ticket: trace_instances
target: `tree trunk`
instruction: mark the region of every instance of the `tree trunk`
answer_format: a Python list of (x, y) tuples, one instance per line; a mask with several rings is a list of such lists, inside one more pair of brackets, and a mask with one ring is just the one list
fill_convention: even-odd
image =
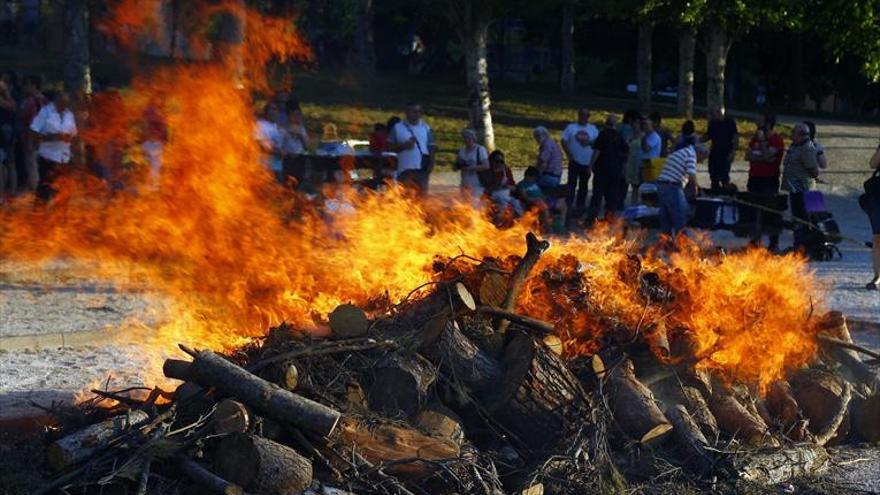
[(723, 110), (725, 101), (724, 95), (725, 83), (725, 73), (727, 57), (733, 40), (723, 30), (719, 25), (710, 25), (708, 28), (708, 40), (706, 54), (707, 94), (707, 108), (717, 107)]
[(215, 464), (220, 477), (256, 493), (278, 494), (299, 493), (311, 484), (313, 475), (311, 462), (289, 447), (261, 437), (245, 433), (233, 433), (223, 438), (219, 445)]
[(677, 107), (679, 115), (689, 118), (693, 118), (694, 90), (694, 69), (695, 47), (696, 44), (694, 31), (688, 29), (683, 29), (679, 34), (679, 53), (678, 94)]
[(652, 73), (652, 47), (653, 23), (648, 20), (641, 20), (638, 25), (637, 69), (637, 74), (638, 100), (643, 110), (648, 110), (651, 103)]
[(574, 39), (573, 35), (574, 29), (575, 6), (573, 1), (564, 1), (562, 5), (561, 46), (560, 61), (560, 84), (562, 93), (566, 95), (573, 94), (575, 85), (574, 46)]
[(803, 35), (799, 32), (795, 32), (792, 38), (792, 67), (791, 90), (791, 104), (794, 109), (803, 109), (806, 93), (805, 82), (805, 66), (803, 46)]
[(64, 53), (64, 79), (65, 89), (77, 99), (82, 95), (88, 95), (92, 93), (90, 67), (89, 26), (89, 12), (87, 0), (66, 0), (64, 6), (64, 26), (66, 35)]
[(480, 142), (490, 150), (495, 149), (493, 126), (492, 122), (487, 53), (487, 44), (489, 21), (482, 19), (476, 19), (472, 27), (461, 33), (465, 52), (466, 78), (468, 90), (468, 104), (470, 116), (470, 124), (477, 132)]
[(373, 0), (357, 0), (357, 6), (355, 40), (355, 55), (356, 63), (359, 69), (367, 75), (375, 73), (376, 57), (374, 44), (373, 19)]

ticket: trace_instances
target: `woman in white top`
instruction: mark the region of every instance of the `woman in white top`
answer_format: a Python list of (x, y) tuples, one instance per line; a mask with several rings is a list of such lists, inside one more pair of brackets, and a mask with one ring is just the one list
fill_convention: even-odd
[(464, 142), (464, 146), (458, 152), (454, 166), (455, 170), (460, 170), (461, 174), (461, 188), (463, 192), (468, 193), (474, 198), (478, 199), (483, 195), (483, 189), (479, 177), (479, 173), (489, 170), (488, 153), (487, 149), (478, 143), (476, 132), (472, 129), (464, 129), (461, 133)]

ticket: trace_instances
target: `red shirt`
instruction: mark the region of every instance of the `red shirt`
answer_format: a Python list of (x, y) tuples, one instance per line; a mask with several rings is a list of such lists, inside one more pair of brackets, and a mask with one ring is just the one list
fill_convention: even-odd
[[(779, 177), (784, 148), (784, 140), (778, 133), (771, 133), (767, 138), (767, 146), (777, 150), (777, 156), (771, 161), (750, 161), (749, 177)], [(756, 137), (752, 137), (748, 147), (749, 150), (760, 150), (760, 144)]]
[(375, 153), (387, 151), (387, 142), (388, 136), (387, 132), (383, 131), (375, 131), (370, 134), (369, 141), (369, 147), (370, 151)]

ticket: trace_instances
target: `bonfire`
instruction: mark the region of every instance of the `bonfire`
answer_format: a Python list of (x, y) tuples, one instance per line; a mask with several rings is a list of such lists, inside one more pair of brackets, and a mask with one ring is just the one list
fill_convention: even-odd
[[(547, 241), (532, 233), (537, 219), (529, 216), (503, 230), (469, 203), (441, 198), (418, 199), (394, 187), (380, 194), (341, 184), (332, 194), (353, 207), (331, 213), (303, 203), (270, 179), (253, 136), (254, 91), (270, 88), (262, 72), (270, 60), (308, 59), (308, 50), (288, 25), (248, 11), (244, 47), (212, 63), (172, 65), (137, 77), (130, 92), (95, 97), (87, 141), (127, 151), (129, 190), (117, 191), (92, 177), (70, 173), (57, 181), (58, 196), (44, 209), (19, 200), (1, 213), (0, 256), (32, 263), (73, 258), (120, 288), (149, 286), (172, 301), (165, 320), (138, 344), (154, 358), (150, 392), (97, 389), (51, 428), (47, 460), (58, 473), (43, 489), (96, 494), (112, 486), (125, 493), (524, 493), (603, 493), (645, 483), (687, 483), (699, 489), (738, 489), (738, 483), (774, 484), (793, 477), (820, 474), (829, 464), (828, 446), (880, 439), (877, 354), (853, 344), (844, 316), (824, 306), (822, 288), (799, 255), (774, 256), (759, 248), (726, 253), (697, 237), (650, 247), (615, 224)], [(159, 2), (121, 2), (104, 27), (122, 43), (137, 44)], [(158, 184), (148, 184), (146, 160), (136, 152), (146, 114), (161, 115), (169, 130)], [(226, 2), (194, 2), (206, 17)]]

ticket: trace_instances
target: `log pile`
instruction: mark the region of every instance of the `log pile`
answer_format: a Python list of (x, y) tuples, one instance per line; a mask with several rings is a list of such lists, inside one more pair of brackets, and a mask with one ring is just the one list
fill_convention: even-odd
[[(714, 490), (737, 492), (741, 484), (775, 484), (792, 477), (820, 474), (829, 462), (828, 446), (849, 442), (880, 442), (880, 402), (876, 370), (859, 356), (865, 350), (854, 344), (840, 313), (827, 314), (817, 341), (820, 351), (812, 365), (794, 371), (760, 391), (751, 384), (734, 383), (697, 367), (682, 333), (659, 320), (640, 328), (609, 327), (609, 338), (590, 356), (567, 356), (560, 352), (562, 329), (516, 310), (518, 300), (548, 244), (529, 233), (525, 255), (508, 271), (496, 259), (453, 271), (419, 294), (387, 311), (370, 314), (347, 303), (329, 315), (330, 338), (312, 339), (306, 331), (283, 326), (271, 329), (265, 338), (227, 355), (180, 345), (188, 359), (167, 359), (163, 373), (181, 383), (173, 393), (156, 389), (146, 398), (101, 391), (87, 404), (101, 420), (84, 428), (56, 430), (47, 455), (59, 474), (42, 489), (99, 493), (106, 485), (124, 485), (125, 493), (194, 493), (255, 494), (338, 493), (420, 494), (425, 493), (598, 493), (621, 490), (674, 471), (690, 483), (711, 482)], [(637, 279), (646, 300), (668, 302), (671, 296), (647, 273)]]

